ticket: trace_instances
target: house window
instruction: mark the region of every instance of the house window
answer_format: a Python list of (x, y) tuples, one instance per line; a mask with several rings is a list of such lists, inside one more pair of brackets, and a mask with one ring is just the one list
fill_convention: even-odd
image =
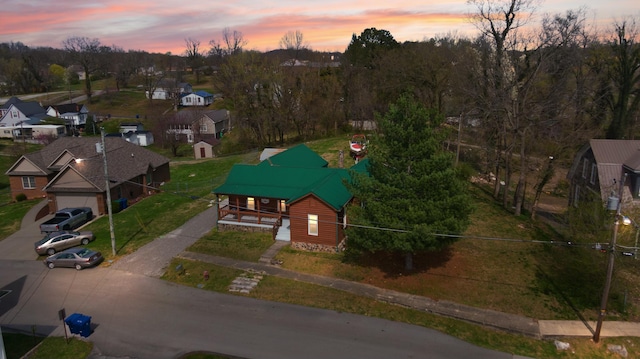
[(255, 210), (255, 198), (251, 197), (248, 197), (247, 200), (247, 209), (252, 211)]
[(207, 131), (207, 125), (203, 123), (203, 124), (200, 125), (200, 132), (202, 133), (206, 133)]
[(33, 176), (24, 176), (22, 177), (23, 189), (34, 189), (36, 188), (35, 177)]
[(318, 215), (312, 214), (308, 214), (308, 235), (318, 236)]
[(280, 212), (286, 212), (286, 201), (284, 200), (280, 200), (280, 204), (279, 202), (280, 208)]
[(583, 161), (582, 176), (582, 178), (587, 178), (587, 172), (589, 165), (589, 160), (585, 158)]
[(590, 183), (593, 184), (597, 183), (596, 182), (597, 170), (597, 166), (594, 162), (594, 164), (592, 164), (591, 169)]

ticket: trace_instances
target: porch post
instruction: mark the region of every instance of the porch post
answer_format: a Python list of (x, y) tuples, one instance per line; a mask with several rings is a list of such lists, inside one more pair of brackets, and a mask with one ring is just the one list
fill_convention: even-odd
[(221, 217), (221, 213), (219, 196), (220, 195), (216, 194), (215, 201), (216, 211), (215, 224), (215, 228), (216, 230), (220, 229), (218, 227), (219, 218)]
[(237, 221), (240, 222), (241, 220), (240, 215), (239, 198), (237, 197), (235, 198), (236, 206), (236, 211)]
[(256, 203), (257, 201), (256, 206), (257, 210), (258, 224), (261, 224), (261, 198), (259, 201), (257, 197), (255, 199)]

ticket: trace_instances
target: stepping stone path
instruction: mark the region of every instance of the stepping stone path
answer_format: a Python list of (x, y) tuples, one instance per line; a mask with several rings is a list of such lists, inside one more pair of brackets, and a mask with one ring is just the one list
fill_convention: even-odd
[(266, 273), (263, 271), (259, 272), (254, 270), (249, 269), (241, 275), (232, 281), (232, 283), (229, 287), (229, 292), (238, 292), (247, 294), (254, 289)]

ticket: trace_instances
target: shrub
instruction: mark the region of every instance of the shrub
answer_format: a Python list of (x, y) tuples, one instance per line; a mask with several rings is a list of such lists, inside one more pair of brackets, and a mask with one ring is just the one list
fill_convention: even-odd
[(17, 202), (19, 202), (27, 200), (27, 196), (23, 193), (18, 193), (20, 194), (17, 194), (15, 198)]

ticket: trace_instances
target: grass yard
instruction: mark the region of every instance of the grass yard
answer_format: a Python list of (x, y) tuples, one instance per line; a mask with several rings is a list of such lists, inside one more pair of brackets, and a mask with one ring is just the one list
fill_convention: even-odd
[(223, 183), (227, 173), (233, 164), (242, 160), (243, 156), (233, 156), (217, 159), (188, 163), (172, 164), (171, 169), (172, 180), (161, 188), (162, 192), (143, 199), (119, 213), (113, 215), (117, 255), (113, 259), (112, 252), (108, 216), (103, 216), (84, 228), (95, 233), (97, 239), (87, 247), (101, 251), (107, 260), (114, 260), (123, 255), (129, 254), (147, 243), (171, 231), (180, 226), (212, 204), (215, 198), (211, 193), (212, 189)]
[[(517, 314), (539, 319), (577, 320), (581, 316), (596, 320), (605, 273), (607, 256), (586, 247), (571, 247), (563, 245), (567, 241), (547, 225), (504, 213), (500, 206), (492, 202), (482, 190), (475, 188), (473, 192), (477, 209), (472, 217), (472, 223), (461, 240), (441, 252), (417, 254), (414, 259), (414, 269), (411, 273), (404, 270), (402, 257), (389, 254), (370, 255), (357, 263), (346, 262), (341, 254), (311, 253), (292, 250), (287, 247), (278, 254), (277, 259), (282, 260), (284, 268), (365, 283), (380, 287), (423, 296), (438, 300), (450, 300), (463, 304)], [(618, 279), (613, 287), (609, 307), (611, 314), (625, 320), (638, 320), (638, 298), (637, 281), (631, 274), (640, 269), (637, 261), (627, 257), (619, 259)], [(542, 244), (534, 241), (556, 241), (558, 245)]]
[(171, 102), (156, 100), (150, 103), (146, 97), (144, 91), (139, 89), (122, 89), (120, 92), (112, 91), (100, 96), (96, 96), (92, 97), (91, 103), (84, 103), (93, 114), (105, 115), (109, 114), (114, 118), (136, 118), (137, 114), (139, 120), (143, 120), (159, 114), (166, 110), (170, 110), (172, 106)]
[(258, 262), (260, 256), (273, 244), (272, 233), (254, 232), (236, 232), (232, 231), (222, 232), (212, 231), (199, 240), (186, 250), (199, 253), (208, 253), (216, 255), (245, 261)]
[(76, 359), (88, 357), (93, 347), (93, 343), (70, 336), (68, 343), (63, 337), (50, 337), (46, 338), (30, 335), (14, 333), (8, 333), (3, 331), (2, 335), (5, 346), (6, 356), (7, 359), (16, 359), (20, 358), (31, 359), (49, 359), (53, 358), (60, 359)]

